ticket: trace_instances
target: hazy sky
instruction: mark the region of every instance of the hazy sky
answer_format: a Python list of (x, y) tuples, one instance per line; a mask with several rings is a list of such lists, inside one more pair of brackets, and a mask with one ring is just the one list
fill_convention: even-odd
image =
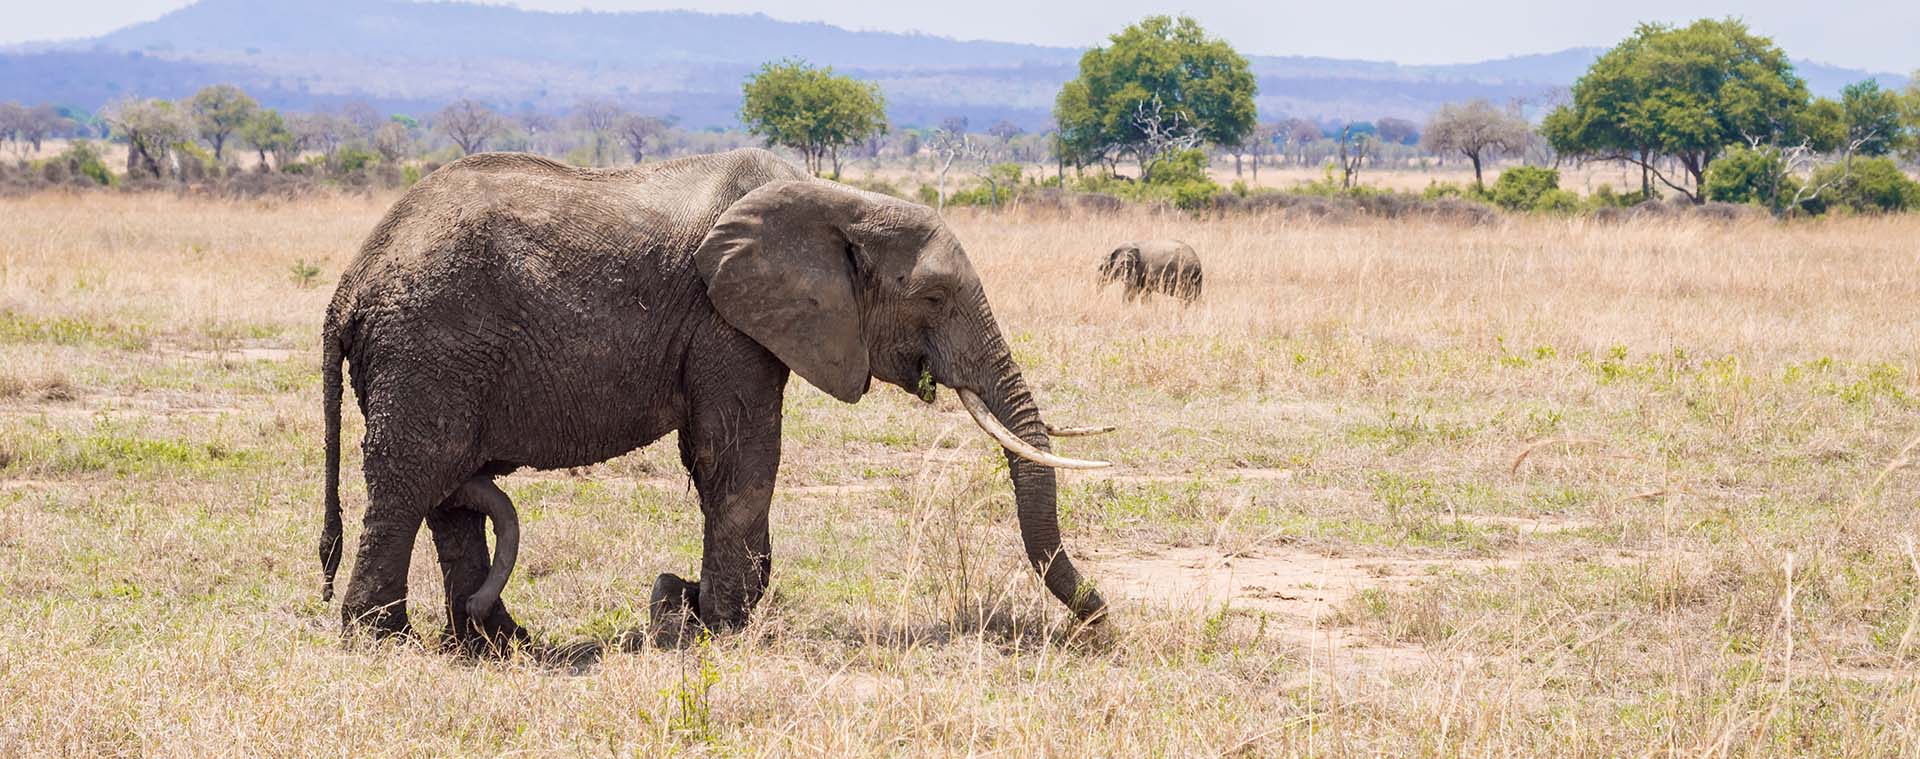
[[(883, 0), (520, 0), (510, 4), (541, 10), (639, 10), (685, 8), (714, 12), (763, 12), (778, 18), (827, 22), (851, 28), (923, 32), (965, 39), (985, 39), (1085, 47), (1143, 15), (1185, 12), (1247, 53), (1357, 58), (1414, 63), (1465, 62), (1581, 46), (1608, 46), (1628, 34), (1638, 21), (1682, 22), (1705, 16), (1739, 16), (1781, 44), (1792, 56), (1883, 72), (1905, 73), (1920, 67), (1920, 0), (1749, 0), (1737, 3), (1690, 0), (1621, 0), (1573, 3), (1532, 0), (1483, 0), (1471, 4), (1413, 0), (1254, 2), (1226, 0), (972, 0), (946, 3), (890, 2)], [(190, 0), (0, 0), (9, 6), (0, 29), (0, 43), (91, 36), (189, 4)]]

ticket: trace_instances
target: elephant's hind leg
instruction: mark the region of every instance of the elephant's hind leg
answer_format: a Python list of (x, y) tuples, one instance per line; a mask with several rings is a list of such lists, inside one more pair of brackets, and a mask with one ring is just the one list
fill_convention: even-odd
[(410, 634), (407, 611), (407, 578), (413, 546), (425, 510), (379, 494), (379, 489), (370, 486), (370, 501), (364, 521), (354, 565), (342, 603), (342, 626), (348, 631), (365, 629), (380, 637)]
[(464, 486), (426, 516), (426, 520), (433, 537), (444, 584), (447, 620), (446, 639), (462, 651), (471, 654), (501, 651), (505, 643), (527, 639), (527, 632), (514, 620), (502, 601), (495, 600), (489, 609), (479, 615), (469, 614), (468, 601), (483, 585), (491, 569), (485, 534), (486, 519), (480, 512), (466, 508), (461, 502)]
[(410, 632), (407, 611), (407, 584), (413, 546), (421, 525), (478, 465), (465, 460), (471, 439), (470, 416), (462, 413), (458, 398), (452, 393), (408, 392), (411, 388), (377, 381), (371, 384), (364, 407), (369, 426), (363, 446), (368, 499), (358, 551), (341, 607), (343, 626), (348, 632), (363, 629), (382, 636)]

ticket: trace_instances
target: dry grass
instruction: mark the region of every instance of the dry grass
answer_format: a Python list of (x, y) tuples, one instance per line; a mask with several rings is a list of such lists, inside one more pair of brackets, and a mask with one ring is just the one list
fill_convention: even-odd
[[(521, 567), (505, 598), (545, 644), (605, 653), (574, 667), (549, 656), (471, 664), (411, 644), (342, 647), (334, 610), (316, 598), (320, 446), (316, 331), (331, 282), (390, 197), (265, 206), (107, 194), (0, 201), (0, 755), (899, 755), (1572, 755), (1883, 756), (1920, 754), (1920, 580), (1911, 443), (1919, 434), (1920, 217), (1779, 225), (1521, 219), (1486, 227), (1137, 216), (1084, 218), (953, 216), (1051, 420), (1123, 425), (1115, 435), (1062, 442), (1069, 452), (1121, 461), (1115, 472), (1062, 477), (1068, 539), (1116, 599), (1120, 632), (1110, 641), (1069, 640), (1065, 616), (1023, 568), (997, 457), (947, 399), (931, 411), (893, 390), (845, 407), (808, 388), (790, 393), (773, 593), (750, 631), (689, 653), (624, 650), (653, 575), (697, 565), (698, 513), (667, 441), (576, 477), (534, 473), (506, 479), (527, 527)], [(1132, 309), (1093, 287), (1092, 265), (1111, 242), (1149, 235), (1188, 239), (1208, 265), (1206, 298), (1185, 311), (1163, 299)], [(439, 626), (438, 579), (423, 539), (412, 579), (416, 625)], [(301, 287), (289, 270), (300, 260), (320, 267), (319, 286)], [(364, 497), (352, 476), (349, 528)]]

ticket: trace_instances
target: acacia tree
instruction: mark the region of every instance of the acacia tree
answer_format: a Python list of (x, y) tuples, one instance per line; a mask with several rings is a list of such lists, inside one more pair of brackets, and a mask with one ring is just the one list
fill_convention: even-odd
[(1483, 162), (1504, 154), (1511, 154), (1524, 149), (1532, 135), (1531, 126), (1523, 119), (1495, 107), (1482, 98), (1465, 104), (1447, 104), (1438, 109), (1429, 121), (1422, 135), (1422, 143), (1430, 153), (1456, 153), (1468, 159), (1474, 168), (1476, 190), (1484, 190)]
[[(1704, 174), (1728, 145), (1780, 142), (1795, 126), (1799, 113), (1809, 105), (1809, 93), (1785, 54), (1768, 38), (1755, 35), (1740, 21), (1707, 19), (1679, 28), (1656, 24), (1641, 25), (1632, 36), (1601, 56), (1572, 88), (1572, 102), (1552, 110), (1541, 127), (1555, 151), (1588, 159), (1624, 162), (1642, 167), (1643, 191), (1650, 189), (1649, 175), (1696, 202), (1703, 202)], [(1670, 177), (1661, 170), (1664, 158), (1682, 168), (1685, 177)]]
[(222, 159), (224, 146), (230, 137), (244, 126), (258, 109), (256, 101), (239, 88), (228, 83), (203, 87), (190, 100), (188, 106), (197, 134), (211, 145), (216, 160)]
[(495, 110), (485, 104), (464, 98), (440, 110), (434, 120), (434, 129), (447, 136), (460, 148), (463, 154), (470, 154), (484, 150), (486, 142), (504, 130), (505, 122)]
[(1388, 144), (1405, 145), (1411, 145), (1416, 143), (1420, 136), (1419, 127), (1413, 122), (1406, 119), (1394, 117), (1383, 117), (1375, 122), (1376, 134), (1381, 141)]
[(16, 103), (0, 103), (0, 145), (9, 140), (15, 141), (15, 151), (24, 158), (29, 152), (39, 152), (44, 140), (71, 122), (52, 105), (43, 104), (28, 108)]
[(877, 84), (833, 74), (831, 67), (817, 68), (797, 58), (767, 63), (745, 83), (740, 118), (750, 133), (769, 143), (800, 151), (810, 172), (818, 175), (830, 159), (833, 179), (840, 176), (839, 149), (887, 131), (884, 99)]
[[(1185, 17), (1151, 16), (1110, 37), (1110, 45), (1089, 50), (1080, 59), (1078, 77), (1065, 85), (1057, 96), (1054, 112), (1061, 134), (1060, 145), (1076, 165), (1112, 161), (1116, 155), (1130, 155), (1140, 162), (1143, 175), (1172, 143), (1150, 140), (1150, 126), (1180, 124), (1203, 140), (1219, 145), (1240, 145), (1252, 130), (1257, 117), (1253, 99), (1257, 86), (1246, 60), (1224, 41), (1209, 36), (1192, 17)], [(1153, 119), (1140, 118), (1147, 109), (1156, 113)]]
[(270, 153), (274, 158), (271, 167), (284, 169), (293, 158), (298, 146), (296, 138), (279, 112), (273, 109), (262, 109), (255, 112), (238, 130), (238, 137), (257, 152), (259, 163), (263, 170), (270, 165), (268, 160)]
[(191, 127), (181, 110), (169, 101), (157, 99), (119, 101), (107, 107), (102, 115), (113, 130), (115, 136), (128, 142), (127, 175), (132, 176), (143, 174), (157, 178), (165, 175), (174, 146), (188, 139)]

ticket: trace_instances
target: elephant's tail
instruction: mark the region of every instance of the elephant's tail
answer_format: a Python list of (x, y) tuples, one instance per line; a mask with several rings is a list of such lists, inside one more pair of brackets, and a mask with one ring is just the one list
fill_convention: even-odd
[(343, 352), (339, 335), (329, 328), (323, 340), (323, 411), (325, 419), (325, 451), (324, 520), (318, 547), (323, 571), (322, 601), (332, 598), (334, 581), (343, 553), (343, 530), (339, 490), (341, 418)]

